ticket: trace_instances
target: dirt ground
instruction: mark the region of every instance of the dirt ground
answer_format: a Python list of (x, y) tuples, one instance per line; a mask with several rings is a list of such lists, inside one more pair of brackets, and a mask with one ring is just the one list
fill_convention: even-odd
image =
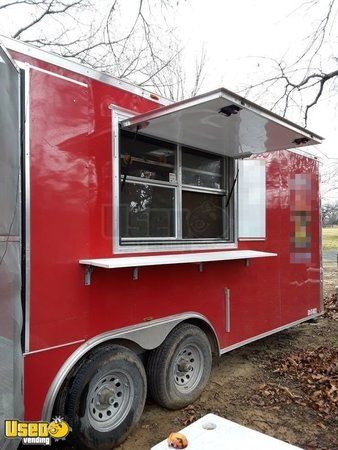
[[(338, 348), (338, 322), (336, 313), (330, 313), (315, 321), (305, 323), (240, 348), (214, 360), (212, 374), (207, 387), (199, 400), (189, 407), (180, 411), (169, 411), (159, 407), (150, 401), (146, 405), (141, 421), (129, 437), (118, 449), (123, 450), (146, 450), (168, 436), (170, 432), (180, 430), (193, 421), (210, 412), (217, 414), (238, 423), (308, 450), (338, 450), (337, 389), (331, 386), (330, 394), (335, 396), (330, 409), (325, 411), (325, 406), (318, 410), (315, 404), (308, 403), (309, 396), (299, 379), (274, 372), (276, 368), (286, 360), (299, 352), (314, 350), (313, 355), (321, 354), (319, 348), (323, 347), (334, 354), (330, 375), (336, 384), (338, 368), (337, 354)], [(336, 261), (326, 262), (324, 268), (324, 294), (329, 297), (338, 283), (338, 271)], [(323, 375), (313, 375), (319, 379)]]

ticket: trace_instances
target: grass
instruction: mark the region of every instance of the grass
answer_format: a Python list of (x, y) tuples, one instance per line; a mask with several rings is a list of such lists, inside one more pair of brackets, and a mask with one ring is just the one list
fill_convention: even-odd
[(335, 227), (326, 227), (322, 229), (322, 238), (323, 250), (337, 250), (338, 253), (338, 226), (333, 226)]

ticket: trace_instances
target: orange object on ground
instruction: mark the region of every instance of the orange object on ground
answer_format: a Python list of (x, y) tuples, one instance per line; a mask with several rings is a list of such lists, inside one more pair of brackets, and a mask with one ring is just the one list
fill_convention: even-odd
[(183, 449), (187, 447), (188, 445), (188, 441), (184, 434), (178, 433), (171, 433), (168, 438), (167, 440), (169, 445), (170, 446), (176, 449)]

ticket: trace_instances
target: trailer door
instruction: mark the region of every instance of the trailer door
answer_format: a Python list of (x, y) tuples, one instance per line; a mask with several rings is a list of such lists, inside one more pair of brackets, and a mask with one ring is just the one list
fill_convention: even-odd
[(4, 48), (0, 44), (0, 425), (1, 429), (0, 440), (0, 449), (16, 448), (17, 443), (4, 437), (3, 428), (3, 421), (8, 418), (22, 418), (22, 357), (21, 340), (22, 318), (21, 289), (21, 187), (20, 161), (21, 157), (20, 118), (20, 72)]

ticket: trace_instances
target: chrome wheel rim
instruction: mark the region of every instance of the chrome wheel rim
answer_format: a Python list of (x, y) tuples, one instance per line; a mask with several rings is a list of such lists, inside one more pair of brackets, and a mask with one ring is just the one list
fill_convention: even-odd
[(89, 421), (93, 428), (99, 431), (109, 431), (119, 426), (130, 411), (134, 395), (134, 384), (127, 372), (120, 370), (108, 371), (102, 375), (93, 379), (89, 386), (86, 409), (87, 414)]
[(194, 390), (200, 382), (202, 376), (204, 359), (201, 350), (196, 345), (190, 344), (180, 349), (180, 350), (175, 358), (173, 369), (173, 374), (175, 386), (178, 391), (182, 393), (188, 393)]

